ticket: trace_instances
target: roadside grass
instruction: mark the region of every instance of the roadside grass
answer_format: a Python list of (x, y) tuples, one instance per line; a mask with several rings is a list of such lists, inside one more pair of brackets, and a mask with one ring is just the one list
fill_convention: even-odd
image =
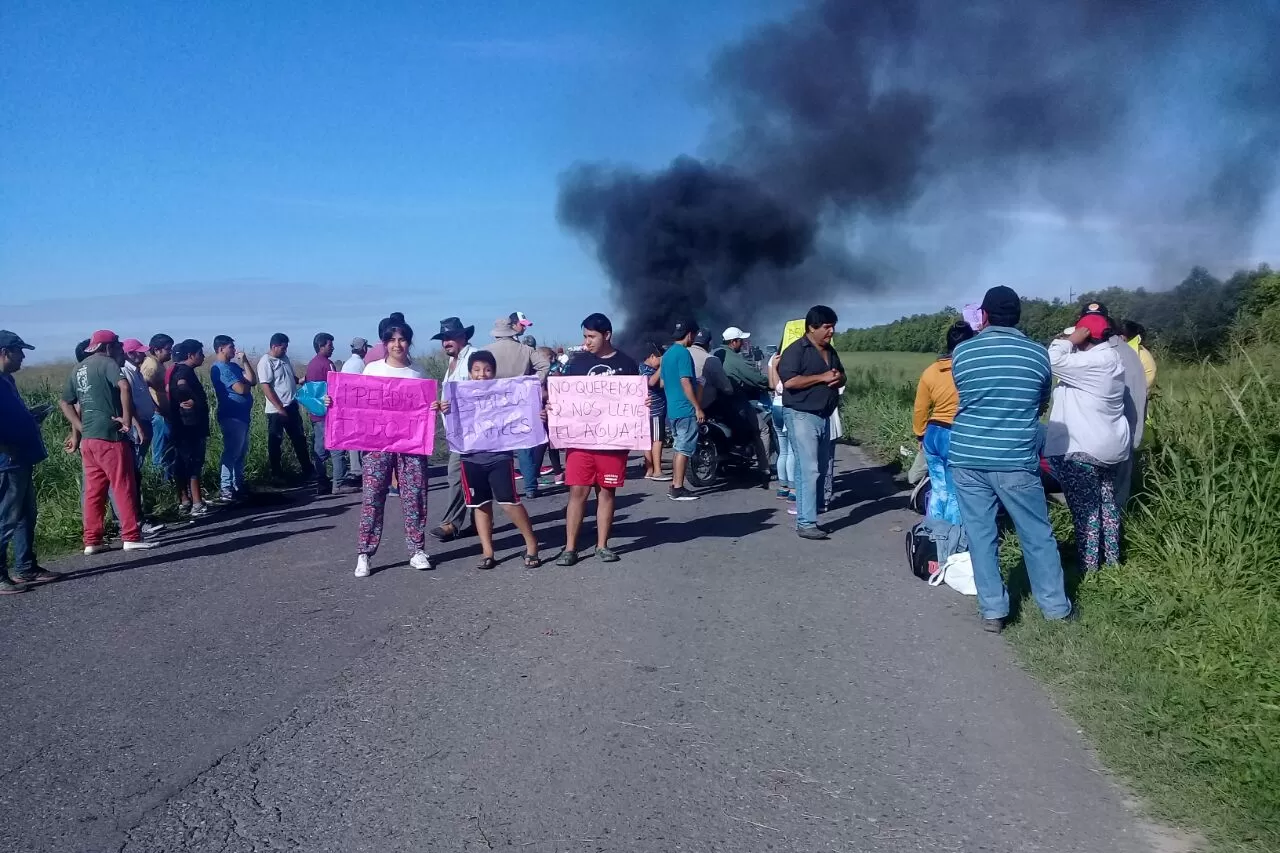
[[(1125, 519), (1123, 566), (1084, 578), (1077, 575), (1069, 514), (1055, 505), (1051, 514), (1083, 619), (1071, 627), (1046, 623), (1029, 604), (1006, 635), (1022, 663), (1046, 683), (1058, 704), (1082, 726), (1109, 767), (1128, 778), (1156, 817), (1203, 832), (1214, 850), (1252, 853), (1280, 850), (1280, 553), (1280, 350), (1265, 347), (1244, 351), (1226, 365), (1162, 365), (1141, 460), (1142, 486)], [(845, 355), (851, 381), (843, 402), (847, 430), (881, 459), (897, 459), (899, 445), (911, 447), (910, 408), (916, 377), (908, 374), (904, 353)], [(1015, 534), (1007, 535), (1001, 555), (1015, 599), (1029, 594)]]
[[(53, 404), (54, 410), (43, 423), (42, 433), (49, 457), (35, 468), (34, 478), (38, 505), (37, 530), (37, 553), (44, 560), (79, 549), (82, 540), (81, 487), (80, 455), (64, 453), (63, 442), (70, 431), (56, 405), (72, 365), (67, 363), (24, 368), (15, 375), (27, 405)], [(270, 484), (267, 448), (267, 424), (261, 392), (255, 389), (245, 473), (247, 483), (260, 492), (279, 491), (281, 486)], [(177, 491), (173, 484), (164, 482), (156, 468), (148, 461), (143, 470), (143, 500), (148, 516), (170, 521), (177, 518)], [(212, 389), (208, 385), (209, 358), (200, 372), (215, 411), (211, 425), (202, 482), (206, 495), (215, 497), (218, 493), (222, 437), (216, 421), (216, 406)], [(288, 478), (299, 485), (300, 467), (286, 437), (282, 451), (282, 460)], [(418, 360), (429, 374), (438, 379), (443, 376), (444, 362), (440, 356)], [(442, 429), (437, 429), (434, 462), (448, 457)], [(303, 412), (308, 431), (312, 427)]]

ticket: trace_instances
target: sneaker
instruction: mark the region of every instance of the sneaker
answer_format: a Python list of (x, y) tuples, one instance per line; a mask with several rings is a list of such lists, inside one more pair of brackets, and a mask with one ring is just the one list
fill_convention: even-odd
[(346, 496), (357, 494), (362, 492), (361, 488), (357, 486), (344, 484), (333, 490), (333, 495)]
[(521, 471), (517, 469), (514, 474), (514, 478), (518, 480), (523, 479), (523, 475)]
[(797, 533), (800, 538), (813, 541), (823, 541), (829, 539), (829, 535), (818, 526), (798, 528)]
[(779, 488), (776, 492), (776, 498), (783, 500), (787, 500), (790, 496), (789, 490), (785, 488)]
[(595, 553), (596, 558), (605, 563), (614, 563), (620, 560), (619, 554), (607, 547), (598, 547)]
[(354, 577), (363, 578), (369, 577), (371, 573), (368, 555), (359, 555), (354, 573)]
[(1003, 631), (1004, 625), (1004, 619), (1000, 618), (982, 619), (983, 631), (991, 633), (999, 634)]
[(409, 564), (411, 568), (419, 570), (430, 570), (434, 568), (431, 558), (424, 551), (417, 551), (410, 559)]
[(158, 547), (158, 543), (145, 541), (123, 541), (122, 545), (123, 551), (148, 550)]
[(554, 485), (559, 486), (564, 486), (565, 482), (565, 478), (563, 473), (555, 475), (554, 481)]
[(527, 501), (531, 501), (536, 499), (540, 497), (540, 493), (535, 491), (536, 492), (526, 493), (522, 495), (522, 500)]
[(686, 502), (698, 500), (699, 496), (693, 494), (687, 488), (681, 487), (672, 487), (669, 491), (668, 496), (670, 500), (680, 502)]
[(143, 523), (140, 527), (140, 531), (144, 538), (149, 538), (157, 535), (165, 529), (165, 525), (161, 523)]
[(190, 516), (193, 518), (202, 518), (211, 514), (212, 510), (207, 504), (202, 502), (193, 506), (190, 511)]
[(0, 595), (11, 595), (20, 594), (28, 591), (28, 587), (16, 585), (6, 580), (0, 580)]
[(788, 515), (793, 516), (798, 516), (798, 511), (797, 507), (794, 503), (790, 503), (787, 508)]
[(190, 515), (192, 511), (192, 506), (189, 504), (180, 504), (178, 507), (178, 513), (180, 517), (185, 517)]
[(61, 575), (41, 569), (39, 569), (29, 574), (19, 574), (12, 578), (13, 583), (21, 585), (33, 585), (53, 582), (61, 579)]
[(225, 490), (220, 493), (218, 500), (224, 504), (230, 504), (235, 503), (238, 499), (234, 491), (229, 490)]
[(84, 547), (84, 556), (91, 556), (110, 551), (111, 547), (108, 543), (104, 542), (99, 544)]
[(547, 465), (543, 465), (538, 473), (542, 476), (545, 476), (554, 473), (554, 467)]

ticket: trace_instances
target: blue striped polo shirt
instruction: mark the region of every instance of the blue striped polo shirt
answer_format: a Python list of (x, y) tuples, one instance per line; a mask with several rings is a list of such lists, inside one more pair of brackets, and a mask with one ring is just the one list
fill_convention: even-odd
[(952, 426), (949, 463), (954, 467), (986, 471), (1037, 471), (1041, 446), (1040, 411), (1050, 392), (1051, 370), (1046, 349), (1015, 328), (990, 326), (973, 338), (960, 344), (954, 351), (952, 373), (959, 396), (959, 409)]

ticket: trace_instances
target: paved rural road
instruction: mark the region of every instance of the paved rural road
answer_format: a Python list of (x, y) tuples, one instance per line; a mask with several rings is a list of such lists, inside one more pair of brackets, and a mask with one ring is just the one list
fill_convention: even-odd
[[(1054, 711), (1040, 687), (1014, 667), (1001, 639), (980, 632), (969, 599), (916, 582), (905, 570), (900, 530), (911, 518), (885, 477), (846, 451), (834, 542), (806, 544), (789, 532), (782, 504), (761, 490), (720, 492), (694, 504), (671, 504), (653, 483), (627, 485), (616, 530), (624, 562), (526, 571), (512, 561), (487, 574), (474, 571), (475, 539), (435, 548), (443, 567), (425, 574), (407, 569), (401, 537), (392, 534), (368, 581), (351, 576), (357, 509), (353, 499), (329, 499), (240, 518), (226, 517), (173, 534), (162, 551), (63, 562), (53, 568), (81, 575), (0, 604), (0, 638), (11, 662), (0, 675), (5, 727), (0, 739), (0, 850), (9, 851), (576, 851), (1150, 851), (1153, 842), (1067, 721)], [(563, 499), (549, 496), (532, 505), (546, 553), (557, 550)], [(519, 539), (508, 526), (499, 544), (513, 554)], [(439, 511), (442, 478), (431, 496)]]

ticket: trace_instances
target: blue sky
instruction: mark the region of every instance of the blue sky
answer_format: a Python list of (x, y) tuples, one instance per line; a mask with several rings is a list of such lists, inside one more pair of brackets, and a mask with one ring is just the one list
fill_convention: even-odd
[[(699, 153), (708, 120), (700, 88), (707, 61), (717, 47), (786, 7), (761, 0), (611, 2), (313, 3), (74, 3), (57, 0), (8, 0), (0, 26), (0, 296), (0, 322), (39, 346), (38, 358), (61, 358), (74, 342), (100, 326), (143, 339), (158, 331), (204, 339), (225, 331), (253, 350), (279, 329), (304, 342), (316, 331), (373, 336), (377, 319), (399, 309), (427, 336), (443, 316), (458, 315), (485, 331), (498, 314), (523, 309), (543, 338), (570, 342), (586, 312), (611, 308), (607, 284), (588, 249), (557, 225), (554, 214), (557, 175), (577, 159), (659, 167), (680, 153)], [(992, 261), (986, 275), (1012, 275), (1067, 249), (1060, 233), (1091, 227), (1019, 209), (1010, 215), (1027, 229)], [(946, 298), (915, 291), (903, 295), (833, 302), (849, 322), (860, 325), (935, 306)], [(1272, 214), (1267, 245), (1280, 247)], [(1129, 261), (1107, 255), (1118, 270)]]

